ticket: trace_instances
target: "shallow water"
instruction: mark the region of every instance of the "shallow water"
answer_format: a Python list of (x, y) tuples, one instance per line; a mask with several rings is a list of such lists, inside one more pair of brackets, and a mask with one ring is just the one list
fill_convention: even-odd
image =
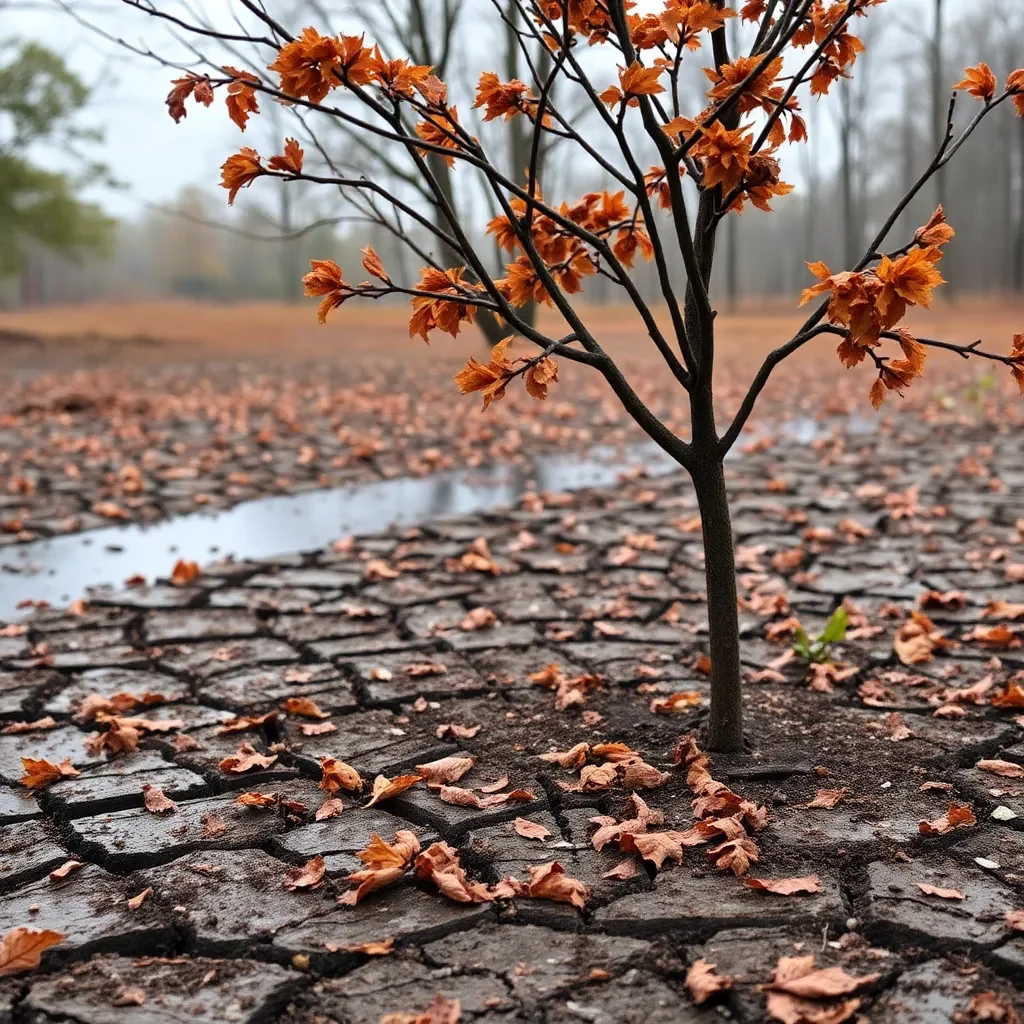
[[(178, 557), (203, 563), (229, 555), (242, 561), (320, 548), (342, 536), (378, 532), (390, 525), (411, 526), (433, 519), (485, 511), (513, 504), (528, 490), (558, 492), (613, 485), (624, 475), (640, 469), (655, 477), (678, 470), (678, 466), (653, 443), (642, 443), (619, 450), (595, 449), (585, 457), (547, 455), (536, 458), (529, 467), (495, 467), (441, 473), (421, 478), (401, 478), (249, 501), (216, 513), (199, 512), (147, 525), (131, 524), (51, 538), (7, 549), (0, 557), (0, 617), (18, 616), (18, 602), (43, 599), (58, 606), (85, 594), (88, 586), (121, 585), (129, 577), (140, 574), (150, 580), (168, 575)], [(799, 418), (782, 425), (776, 433), (803, 445), (833, 432), (838, 424)], [(848, 433), (865, 433), (874, 421), (850, 421), (841, 424)]]

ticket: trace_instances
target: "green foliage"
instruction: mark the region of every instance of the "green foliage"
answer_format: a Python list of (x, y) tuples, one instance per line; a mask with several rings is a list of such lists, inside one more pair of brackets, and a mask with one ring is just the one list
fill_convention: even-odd
[(77, 192), (87, 184), (109, 180), (106, 168), (82, 161), (78, 174), (48, 170), (28, 156), (31, 147), (41, 153), (44, 147), (59, 148), (62, 153), (76, 155), (80, 144), (99, 141), (100, 133), (76, 126), (76, 118), (88, 100), (88, 90), (57, 54), (36, 43), (8, 41), (0, 44), (0, 276), (18, 272), (24, 263), (24, 242), (32, 239), (51, 249), (70, 256), (107, 251), (113, 236), (114, 223), (97, 205), (78, 199)]
[(799, 657), (809, 663), (823, 663), (831, 661), (831, 649), (834, 644), (839, 643), (845, 638), (848, 625), (848, 616), (844, 607), (840, 606), (834, 612), (822, 633), (815, 639), (810, 639), (803, 627), (798, 627), (794, 634), (793, 649)]

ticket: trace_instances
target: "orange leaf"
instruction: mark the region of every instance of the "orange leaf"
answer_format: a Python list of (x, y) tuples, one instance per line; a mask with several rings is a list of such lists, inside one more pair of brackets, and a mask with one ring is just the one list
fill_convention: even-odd
[(963, 90), (978, 99), (987, 102), (993, 98), (997, 87), (997, 81), (996, 77), (987, 63), (982, 62), (975, 66), (965, 69), (965, 77), (954, 86), (954, 90)]
[(285, 874), (283, 884), (286, 889), (293, 891), (300, 889), (309, 889), (318, 888), (322, 883), (325, 872), (325, 862), (322, 855), (316, 855), (300, 867), (289, 869)]
[(65, 935), (51, 930), (43, 930), (20, 926), (6, 933), (0, 940), (0, 976), (16, 975), (39, 966), (42, 953), (50, 947), (63, 941)]
[(685, 981), (686, 986), (696, 1004), (701, 1005), (714, 995), (731, 988), (733, 982), (731, 977), (717, 974), (716, 965), (699, 958), (689, 969)]
[(966, 899), (966, 895), (958, 890), (937, 887), (927, 883), (921, 883), (919, 882), (915, 885), (926, 895), (930, 895), (949, 900), (961, 900)]
[(778, 879), (769, 879), (747, 878), (745, 883), (749, 888), (781, 895), (808, 894), (821, 892), (819, 876), (813, 875), (809, 876)]
[(44, 759), (34, 759), (22, 757), (21, 761), (25, 775), (19, 780), (22, 785), (28, 788), (41, 788), (49, 785), (61, 778), (77, 776), (81, 774), (72, 766), (70, 759), (66, 759), (56, 765)]
[(371, 246), (368, 245), (361, 250), (363, 259), (362, 264), (365, 270), (373, 276), (389, 284), (390, 280), (377, 253)]
[(391, 779), (381, 775), (376, 776), (372, 786), (371, 798), (365, 806), (370, 807), (382, 801), (392, 799), (419, 782), (423, 780), (423, 775), (404, 775)]

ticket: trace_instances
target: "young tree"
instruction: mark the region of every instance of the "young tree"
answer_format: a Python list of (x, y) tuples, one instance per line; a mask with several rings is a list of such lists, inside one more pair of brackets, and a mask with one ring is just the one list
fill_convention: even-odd
[[(739, 12), (751, 38), (745, 52), (729, 53), (726, 26), (732, 12), (723, 0), (658, 0), (641, 8), (631, 0), (490, 0), (495, 18), (512, 25), (526, 55), (542, 44), (549, 55), (546, 72), (525, 56), (529, 82), (483, 74), (475, 101), (487, 120), (525, 119), (530, 125), (529, 157), (522, 180), (502, 173), (447, 99), (446, 87), (430, 68), (382, 51), (364, 36), (332, 35), (328, 26), (292, 31), (251, 0), (237, 0), (255, 25), (247, 41), (263, 46), (278, 85), (229, 67), (208, 77), (190, 71), (175, 81), (167, 104), (179, 120), (190, 98), (209, 105), (217, 88), (226, 92), (229, 113), (242, 128), (263, 101), (275, 99), (372, 137), (405, 163), (431, 196), (428, 210), (368, 177), (346, 178), (309, 168), (295, 139), (267, 160), (248, 147), (225, 160), (221, 178), (229, 200), (262, 177), (310, 181), (379, 196), (435, 241), (432, 250), (407, 237), (424, 264), (419, 282), (397, 281), (368, 246), (362, 263), (372, 280), (350, 285), (332, 261), (315, 261), (305, 281), (307, 295), (320, 297), (319, 320), (350, 299), (403, 295), (411, 300), (410, 334), (428, 338), (436, 329), (455, 335), (483, 309), (505, 321), (507, 333), (484, 365), (471, 358), (455, 379), (462, 393), (481, 393), (485, 409), (521, 377), (530, 395), (542, 400), (558, 379), (556, 358), (580, 363), (601, 374), (633, 418), (692, 478), (702, 519), (709, 615), (712, 700), (707, 739), (713, 750), (739, 751), (743, 742), (735, 564), (723, 463), (776, 366), (818, 337), (839, 338), (838, 357), (845, 367), (867, 365), (876, 376), (869, 397), (876, 409), (890, 390), (900, 393), (922, 374), (928, 349), (941, 348), (1006, 364), (1024, 391), (1024, 335), (1017, 336), (1007, 355), (911, 335), (899, 326), (909, 306), (928, 306), (942, 278), (937, 265), (954, 233), (940, 209), (909, 239), (886, 241), (901, 213), (960, 149), (982, 119), (1010, 99), (1024, 117), (1024, 70), (1016, 71), (1001, 91), (987, 64), (971, 68), (957, 87), (981, 103), (967, 128), (955, 134), (952, 104), (938, 149), (854, 266), (835, 274), (821, 262), (808, 264), (818, 283), (804, 291), (803, 302), (824, 297), (795, 335), (765, 358), (729, 425), (720, 433), (715, 420), (715, 309), (709, 290), (719, 226), (749, 204), (763, 211), (792, 190), (780, 177), (779, 151), (808, 143), (800, 98), (821, 96), (850, 76), (863, 46), (852, 25), (885, 0), (747, 0)], [(679, 437), (646, 407), (572, 301), (586, 278), (596, 274), (623, 290), (690, 406), (690, 436)], [(458, 175), (479, 174), (500, 209), (487, 228), (510, 257), (502, 277), (494, 278), (432, 168), (441, 163)], [(617, 190), (589, 194), (569, 203), (544, 197), (537, 156), (546, 138), (607, 173)], [(708, 105), (700, 111), (681, 110), (680, 71), (709, 42)], [(629, 276), (637, 255), (654, 262), (671, 329), (665, 332)], [(564, 323), (564, 333), (545, 333), (519, 315), (532, 300), (551, 306)], [(584, 135), (560, 104), (568, 96), (582, 96), (594, 111), (600, 134)], [(669, 271), (667, 255), (675, 246), (686, 269), (685, 289)], [(507, 347), (513, 335), (535, 346), (535, 355), (510, 359)], [(686, 196), (684, 176), (696, 187), (696, 202)], [(590, 60), (603, 47), (615, 63)], [(441, 262), (434, 252), (456, 256), (456, 266)], [(157, 15), (143, 0), (124, 1)]]

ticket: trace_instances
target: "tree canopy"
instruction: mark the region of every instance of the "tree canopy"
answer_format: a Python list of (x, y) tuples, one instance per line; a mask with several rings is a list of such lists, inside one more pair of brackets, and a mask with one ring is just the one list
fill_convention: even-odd
[[(94, 203), (82, 200), (77, 193), (85, 184), (107, 178), (106, 169), (82, 156), (79, 148), (99, 140), (99, 133), (78, 126), (78, 116), (89, 101), (89, 89), (67, 66), (60, 56), (37, 43), (10, 40), (0, 43), (0, 276), (19, 273), (24, 264), (26, 243), (32, 240), (61, 253), (77, 257), (87, 251), (103, 251), (111, 238), (114, 222)], [(48, 147), (57, 147), (74, 158), (78, 166), (76, 172), (49, 170), (35, 154)]]

